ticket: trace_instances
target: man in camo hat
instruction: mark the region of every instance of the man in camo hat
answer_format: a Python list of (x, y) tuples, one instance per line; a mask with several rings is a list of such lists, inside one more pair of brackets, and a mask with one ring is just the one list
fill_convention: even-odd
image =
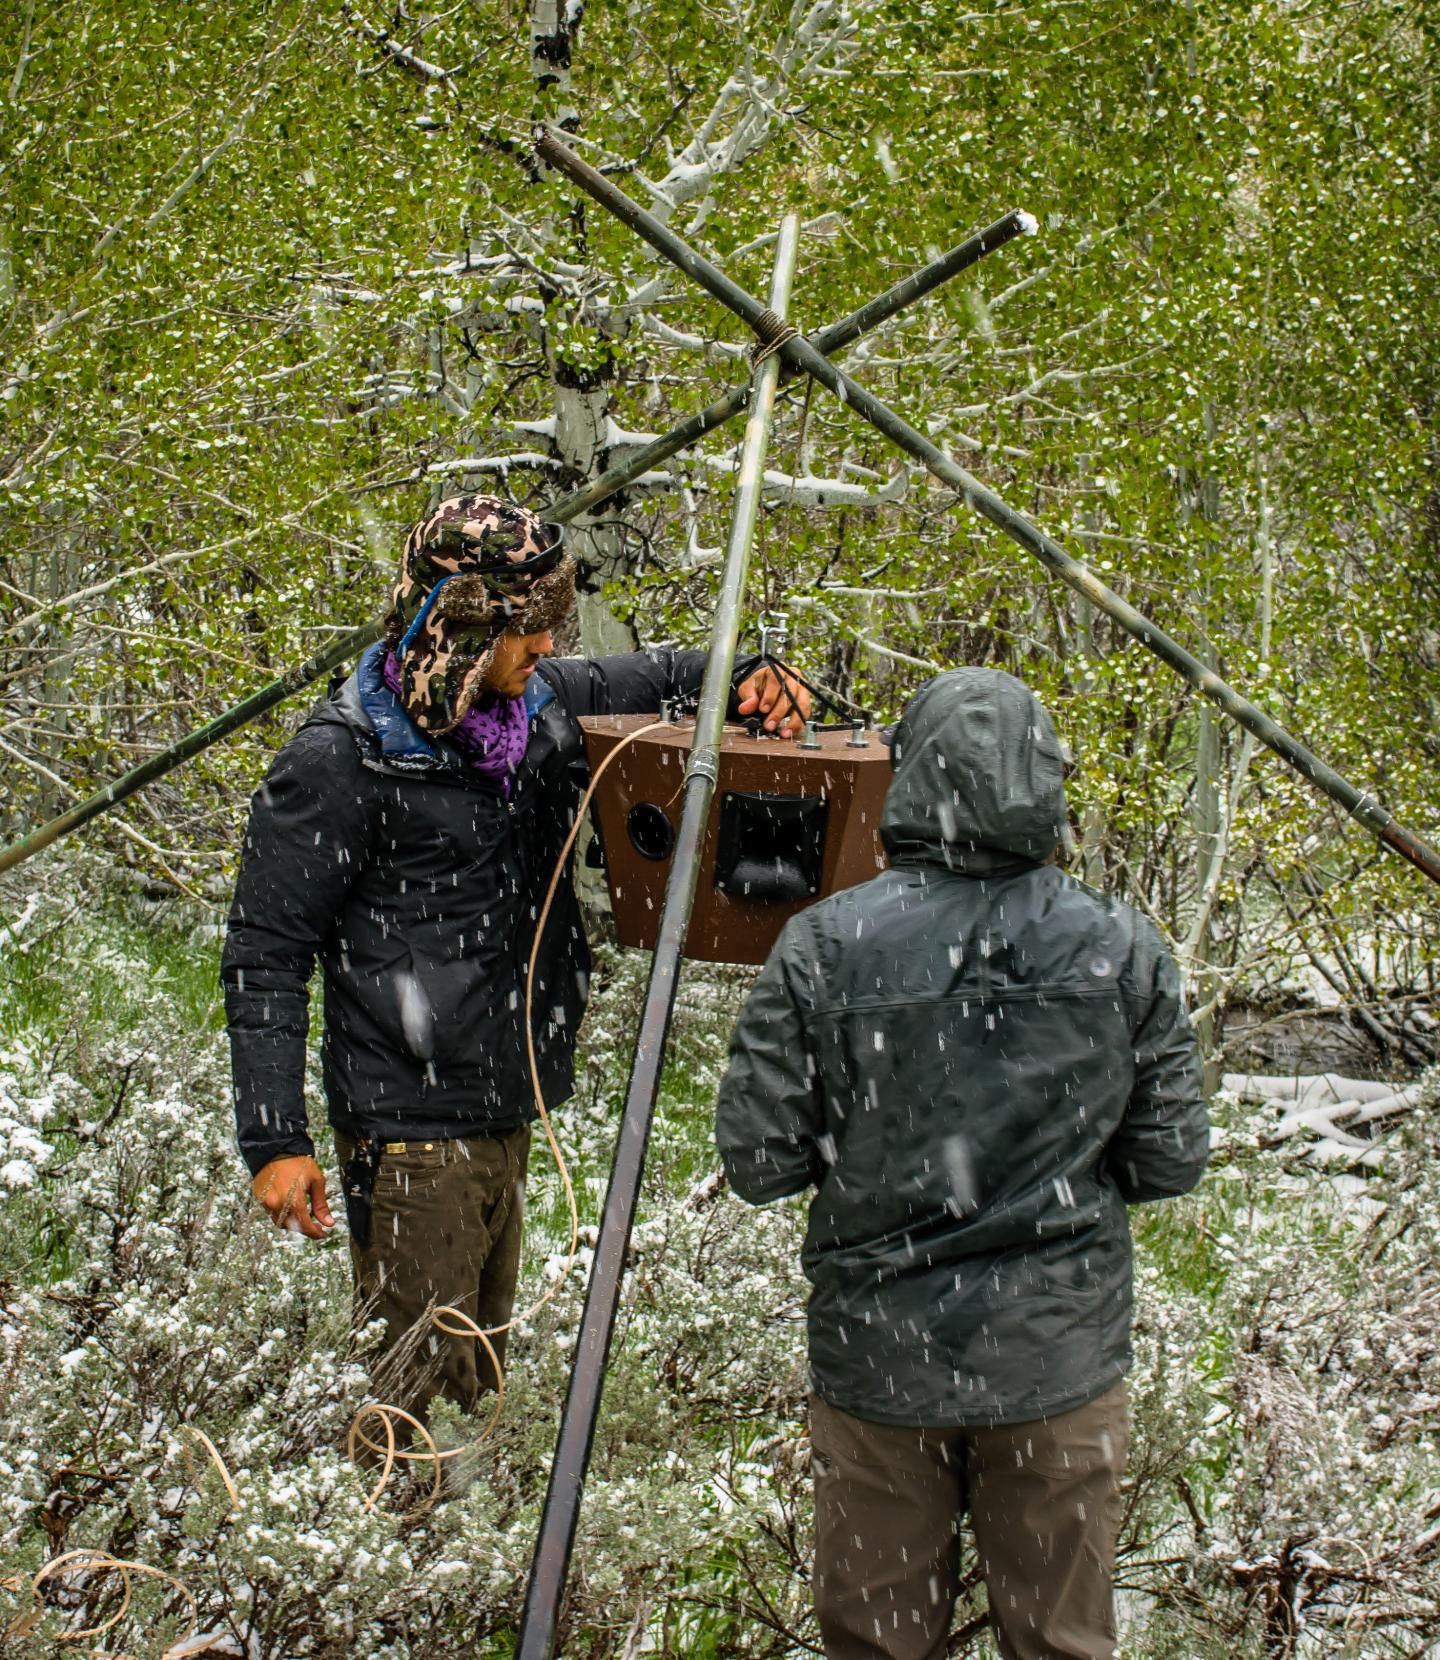
[(400, 680), (399, 693), (408, 715), (423, 732), (440, 736), (461, 726), (487, 688), (486, 679), (506, 638), (521, 639), (548, 633), (566, 620), (575, 600), (575, 566), (564, 550), (562, 528), (487, 495), (453, 497), (411, 529), (404, 546), (399, 581), (394, 591), (385, 633)]
[[(705, 654), (657, 649), (592, 660), (553, 658), (552, 630), (571, 612), (576, 574), (559, 526), (489, 495), (445, 499), (407, 534), (384, 637), (334, 695), (323, 699), (275, 760), (253, 803), (222, 963), (240, 1143), (258, 1198), (277, 1224), (318, 1240), (334, 1225), (303, 1099), (309, 979), (318, 958), (325, 980), (322, 1076), (342, 1174), (359, 1307), (385, 1318), (387, 1361), (374, 1374), (376, 1393), (419, 1414), (437, 1393), (468, 1406), (498, 1379), (483, 1345), (433, 1329), (429, 1309), (452, 1304), (488, 1331), (509, 1321), (520, 1254), (522, 1191), (534, 1104), (524, 1033), (525, 973), (546, 887), (576, 808), (584, 751), (577, 716), (652, 712), (699, 689)], [(547, 1110), (560, 1105), (573, 1090), (573, 1050), (586, 999), (589, 955), (569, 873), (555, 892), (534, 970), (533, 1002), (537, 1066)], [(730, 713), (760, 716), (773, 731), (798, 731), (809, 698), (787, 675), (740, 666)], [(503, 1360), (505, 1334), (490, 1339)]]

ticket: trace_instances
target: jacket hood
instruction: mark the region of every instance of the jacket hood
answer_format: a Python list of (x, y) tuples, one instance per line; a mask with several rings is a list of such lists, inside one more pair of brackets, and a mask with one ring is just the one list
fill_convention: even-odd
[(1064, 839), (1067, 818), (1061, 747), (1049, 714), (1024, 684), (1000, 670), (964, 668), (942, 673), (926, 684), (911, 700), (892, 736), (892, 759), (895, 771), (882, 816), (881, 838), (893, 862), (934, 863), (971, 872), (995, 870), (1016, 860), (1042, 863)]

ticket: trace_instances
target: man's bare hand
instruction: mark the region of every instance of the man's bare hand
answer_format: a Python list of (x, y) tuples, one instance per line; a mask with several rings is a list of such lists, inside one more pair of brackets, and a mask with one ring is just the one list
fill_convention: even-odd
[(301, 1155), (276, 1158), (264, 1166), (253, 1178), (252, 1187), (255, 1196), (278, 1227), (298, 1232), (312, 1239), (324, 1239), (336, 1223), (327, 1203), (325, 1175), (313, 1158)]
[(767, 665), (748, 677), (737, 689), (739, 714), (742, 718), (758, 714), (762, 718), (765, 729), (783, 736), (797, 737), (802, 731), (811, 709), (811, 694), (800, 681), (786, 670), (777, 670)]

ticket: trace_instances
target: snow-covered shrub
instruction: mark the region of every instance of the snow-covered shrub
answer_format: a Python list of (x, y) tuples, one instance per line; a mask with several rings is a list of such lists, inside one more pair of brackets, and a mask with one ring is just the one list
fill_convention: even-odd
[[(277, 1234), (255, 1211), (233, 1146), (212, 926), (77, 904), (58, 890), (12, 926), (0, 971), (0, 1169), (26, 1167), (3, 1195), (0, 1278), (0, 1631), (28, 1608), (30, 1576), (59, 1552), (88, 1546), (161, 1569), (189, 1588), (211, 1653), (269, 1660), (510, 1654), (578, 1324), (591, 1232), (558, 1297), (515, 1334), (506, 1408), (466, 1487), (425, 1517), (406, 1521), (401, 1487), (365, 1510), (372, 1475), (348, 1464), (345, 1431), (367, 1392), (363, 1349), (349, 1335), (350, 1275), (341, 1239), (316, 1248)], [(1220, 1151), (1197, 1194), (1136, 1213), (1139, 1308), (1131, 1389), (1135, 1431), (1119, 1569), (1127, 1656), (1365, 1656), (1423, 1652), (1437, 1625), (1440, 1187), (1434, 1091), (1387, 1140), (1387, 1162), (1344, 1191), (1267, 1136), (1253, 1109), (1222, 1099)], [(563, 1653), (571, 1660), (642, 1654), (777, 1657), (815, 1652), (808, 1583), (811, 1549), (800, 1203), (750, 1211), (715, 1179), (708, 1112), (744, 975), (693, 968), (654, 1139), (576, 1549)], [(619, 955), (602, 962), (578, 1095), (559, 1123), (589, 1230), (597, 1215), (619, 1115), (642, 965)], [(0, 1635), (0, 1655), (26, 1655), (119, 1607), (116, 1577), (78, 1573), (48, 1585), (35, 1634)], [(565, 1268), (564, 1206), (537, 1150), (528, 1209), (522, 1307)], [(184, 1630), (181, 1601), (164, 1586), (139, 1583), (114, 1646), (161, 1648)], [(971, 1573), (957, 1618), (954, 1654), (990, 1655), (982, 1590)], [(230, 1494), (193, 1430), (212, 1438), (236, 1484)], [(442, 1412), (437, 1433), (458, 1444), (475, 1428)]]

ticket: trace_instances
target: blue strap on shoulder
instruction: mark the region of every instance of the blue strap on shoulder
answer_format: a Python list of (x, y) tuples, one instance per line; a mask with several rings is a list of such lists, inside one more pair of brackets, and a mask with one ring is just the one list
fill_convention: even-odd
[(536, 672), (527, 682), (523, 696), (528, 717), (533, 722), (538, 715), (556, 696), (555, 689)]
[(442, 589), (459, 572), (452, 572), (441, 578), (430, 591), (416, 615), (395, 648), (397, 658), (403, 656), (409, 647)]

